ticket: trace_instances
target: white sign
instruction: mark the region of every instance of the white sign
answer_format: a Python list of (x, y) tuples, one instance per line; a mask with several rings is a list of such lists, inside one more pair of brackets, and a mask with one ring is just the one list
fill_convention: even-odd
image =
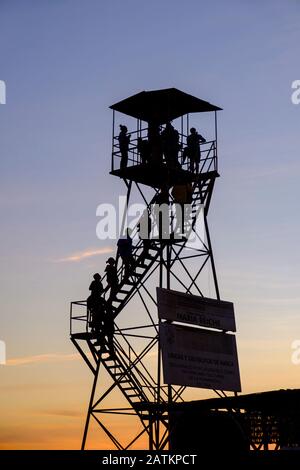
[(235, 332), (236, 328), (234, 314), (234, 308), (232, 302), (223, 301), (187, 294), (172, 290), (157, 288), (158, 315), (162, 319), (197, 325), (206, 327)]
[(240, 379), (235, 336), (230, 334), (164, 323), (160, 324), (160, 337), (162, 352), (164, 382), (168, 384), (179, 385), (209, 389), (213, 389), (231, 391), (241, 391)]

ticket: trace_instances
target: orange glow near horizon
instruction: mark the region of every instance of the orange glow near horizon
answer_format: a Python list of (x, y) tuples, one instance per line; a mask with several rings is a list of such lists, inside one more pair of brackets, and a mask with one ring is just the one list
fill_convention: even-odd
[[(0, 427), (0, 449), (80, 449), (92, 378), (79, 355), (71, 353), (66, 355), (57, 354), (41, 355), (35, 357), (16, 358), (9, 361), (10, 366), (1, 366), (0, 373), (3, 377), (2, 384), (0, 388), (1, 397), (0, 410), (2, 417)], [(284, 379), (285, 388), (296, 388), (295, 371), (297, 366), (291, 365), (286, 369), (281, 357), (272, 357), (272, 365), (265, 356), (267, 370), (261, 362), (258, 366), (256, 361), (242, 360), (244, 353), (242, 346), (240, 357), (242, 375), (243, 392), (248, 393), (282, 388), (283, 381), (278, 378)], [(141, 430), (138, 420), (134, 417), (102, 416), (103, 421), (122, 443), (127, 443)], [(86, 446), (89, 449), (115, 449), (113, 445), (96, 423), (92, 423)], [(213, 392), (206, 390), (189, 389), (186, 399), (196, 399), (207, 398), (216, 396)], [(116, 393), (106, 402), (104, 407), (125, 406)], [(140, 449), (147, 449), (148, 442), (147, 436), (143, 436), (133, 448)]]

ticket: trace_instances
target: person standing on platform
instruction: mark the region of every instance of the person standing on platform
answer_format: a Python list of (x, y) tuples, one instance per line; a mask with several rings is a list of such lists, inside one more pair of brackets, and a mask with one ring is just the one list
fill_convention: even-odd
[(165, 127), (161, 134), (163, 149), (163, 151), (167, 166), (170, 168), (177, 168), (180, 166), (178, 160), (178, 153), (180, 148), (179, 139), (179, 135), (178, 131), (174, 128), (170, 122), (167, 123)]
[(163, 154), (162, 149), (162, 139), (160, 133), (160, 129), (159, 125), (154, 122), (149, 122), (148, 127), (148, 149), (149, 163), (154, 166), (160, 166), (162, 163), (162, 158)]
[(140, 156), (142, 165), (146, 165), (149, 161), (150, 152), (148, 140), (138, 137), (137, 142), (137, 150)]
[(190, 160), (190, 171), (193, 172), (196, 170), (196, 174), (200, 173), (199, 172), (199, 166), (201, 153), (200, 152), (200, 143), (204, 143), (207, 141), (206, 140), (202, 135), (198, 134), (198, 133), (194, 127), (193, 126), (190, 130), (190, 134), (187, 138), (187, 146), (185, 150), (184, 154), (188, 156)]
[(130, 135), (127, 135), (127, 131), (128, 131), (127, 127), (124, 125), (120, 125), (120, 132), (118, 138), (121, 157), (120, 169), (123, 169), (127, 167), (128, 161), (128, 154), (130, 139)]
[(91, 323), (92, 327), (92, 329), (95, 323), (97, 314), (101, 300), (101, 295), (103, 291), (103, 285), (101, 281), (101, 277), (99, 273), (95, 273), (93, 277), (94, 279), (91, 283), (88, 289), (92, 292), (91, 293), (87, 300), (87, 306), (89, 317), (89, 322)]

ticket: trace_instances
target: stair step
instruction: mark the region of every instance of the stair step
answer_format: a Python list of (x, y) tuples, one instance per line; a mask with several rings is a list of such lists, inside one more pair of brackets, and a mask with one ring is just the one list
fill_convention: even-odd
[[(124, 388), (122, 384), (124, 383), (126, 383), (122, 381), (118, 381), (118, 385), (120, 385), (122, 389), (123, 391), (124, 389)], [(128, 384), (130, 382), (126, 382)]]
[(142, 269), (144, 273), (144, 269), (145, 270), (143, 266), (139, 265), (137, 265), (135, 271), (135, 275), (138, 274), (142, 274), (142, 273), (137, 271), (137, 269), (141, 269), (140, 270)]
[(101, 360), (106, 363), (107, 367), (115, 367), (113, 368), (120, 367), (115, 364), (115, 363), (110, 366), (107, 365), (108, 362), (115, 361), (115, 358), (107, 357), (109, 358), (103, 359)]
[[(107, 370), (110, 372), (111, 372), (115, 375), (122, 375), (124, 374), (124, 370), (120, 370), (120, 368), (112, 366), (111, 367), (107, 366)], [(114, 370), (115, 369), (117, 370)]]
[(103, 363), (104, 361), (107, 368), (108, 369), (120, 369), (123, 367), (119, 365), (121, 364), (108, 364), (109, 361), (107, 359), (103, 359)]
[(141, 391), (138, 386), (134, 385), (131, 389), (131, 392), (127, 393), (127, 396), (133, 396), (139, 394), (141, 394)]
[(128, 288), (126, 287), (130, 288), (130, 287), (134, 282), (128, 279), (126, 279), (126, 281), (121, 284), (122, 288)]
[[(123, 371), (122, 366), (115, 364), (107, 365), (106, 363), (107, 368), (110, 369), (122, 369)], [(104, 362), (106, 362), (105, 360)]]

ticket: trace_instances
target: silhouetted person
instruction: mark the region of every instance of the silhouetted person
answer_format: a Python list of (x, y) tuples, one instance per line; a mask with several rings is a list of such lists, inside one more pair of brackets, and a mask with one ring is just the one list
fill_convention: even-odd
[(103, 339), (103, 329), (106, 310), (106, 302), (104, 298), (100, 296), (94, 305), (92, 312), (92, 320), (91, 322), (92, 332), (96, 335), (97, 339), (97, 343), (94, 344), (97, 345), (102, 345)]
[(138, 261), (143, 262), (148, 254), (151, 247), (151, 222), (152, 224), (151, 219), (149, 214), (148, 209), (145, 209), (140, 219), (137, 227), (139, 232), (139, 236), (140, 238), (143, 242), (143, 250)]
[(92, 317), (91, 322), (93, 322), (94, 311), (98, 308), (99, 300), (103, 291), (103, 286), (101, 281), (101, 277), (99, 273), (95, 273), (93, 277), (94, 279), (91, 283), (88, 289), (92, 292), (91, 293), (87, 300), (87, 307), (90, 312)]
[(197, 133), (196, 129), (193, 126), (190, 130), (190, 134), (187, 138), (187, 146), (184, 152), (184, 159), (186, 155), (187, 156), (188, 156), (190, 160), (190, 171), (193, 172), (196, 168), (196, 172), (198, 175), (199, 171), (200, 155), (200, 143), (202, 143), (206, 142), (206, 139), (201, 135)]
[(161, 238), (169, 238), (169, 228), (170, 223), (169, 216), (169, 190), (166, 184), (161, 189), (153, 198), (150, 203), (154, 205), (153, 210), (154, 222), (157, 226), (160, 240)]
[(111, 356), (115, 356), (113, 339), (114, 331), (114, 319), (110, 304), (108, 302), (106, 305), (106, 310), (104, 319), (103, 332), (103, 336), (107, 338), (107, 342), (110, 355)]
[(168, 167), (175, 168), (180, 166), (178, 160), (178, 153), (180, 148), (179, 139), (179, 135), (178, 131), (174, 128), (170, 122), (168, 122), (165, 127), (161, 134), (162, 141), (163, 151), (165, 158)]
[(112, 302), (117, 292), (118, 286), (118, 280), (117, 269), (115, 265), (115, 263), (116, 263), (114, 258), (110, 257), (106, 262), (106, 266), (105, 270), (107, 277), (107, 285), (109, 286), (110, 290), (110, 295), (109, 300)]
[(134, 261), (132, 253), (132, 240), (130, 236), (130, 231), (131, 230), (127, 229), (126, 234), (126, 236), (119, 239), (117, 243), (118, 249), (118, 254), (121, 258), (123, 262), (125, 271), (124, 274), (125, 277), (128, 277), (134, 265)]
[(137, 148), (138, 152), (140, 155), (142, 164), (144, 165), (148, 163), (149, 161), (150, 155), (150, 151), (149, 144), (148, 140), (147, 140), (140, 137), (137, 140)]
[(161, 138), (159, 125), (154, 122), (149, 122), (148, 127), (148, 134), (149, 156), (149, 163), (158, 166), (162, 164), (162, 140)]
[(94, 323), (94, 326), (97, 337), (97, 342), (94, 344), (101, 347), (100, 351), (105, 353), (105, 337), (107, 338), (107, 342), (109, 351), (111, 356), (114, 356), (114, 346), (113, 342), (114, 326), (114, 320), (110, 303), (105, 301), (105, 300), (102, 296), (100, 301), (99, 306), (97, 310), (96, 319)]
[(179, 232), (184, 233), (184, 223), (187, 222), (190, 214), (190, 205), (192, 201), (192, 189), (190, 184), (185, 184), (181, 185), (175, 185), (172, 190), (172, 195), (174, 200), (175, 206), (176, 223), (175, 225), (174, 232)]
[(120, 132), (118, 138), (120, 151), (121, 155), (121, 159), (120, 168), (123, 169), (127, 167), (128, 159), (128, 153), (129, 147), (130, 137), (131, 136), (127, 135), (128, 128), (124, 125), (120, 125)]
[(94, 280), (91, 283), (89, 289), (91, 291), (91, 295), (94, 296), (94, 295), (97, 296), (102, 294), (103, 290), (103, 285), (101, 281), (101, 277), (99, 273), (95, 273), (93, 276)]

